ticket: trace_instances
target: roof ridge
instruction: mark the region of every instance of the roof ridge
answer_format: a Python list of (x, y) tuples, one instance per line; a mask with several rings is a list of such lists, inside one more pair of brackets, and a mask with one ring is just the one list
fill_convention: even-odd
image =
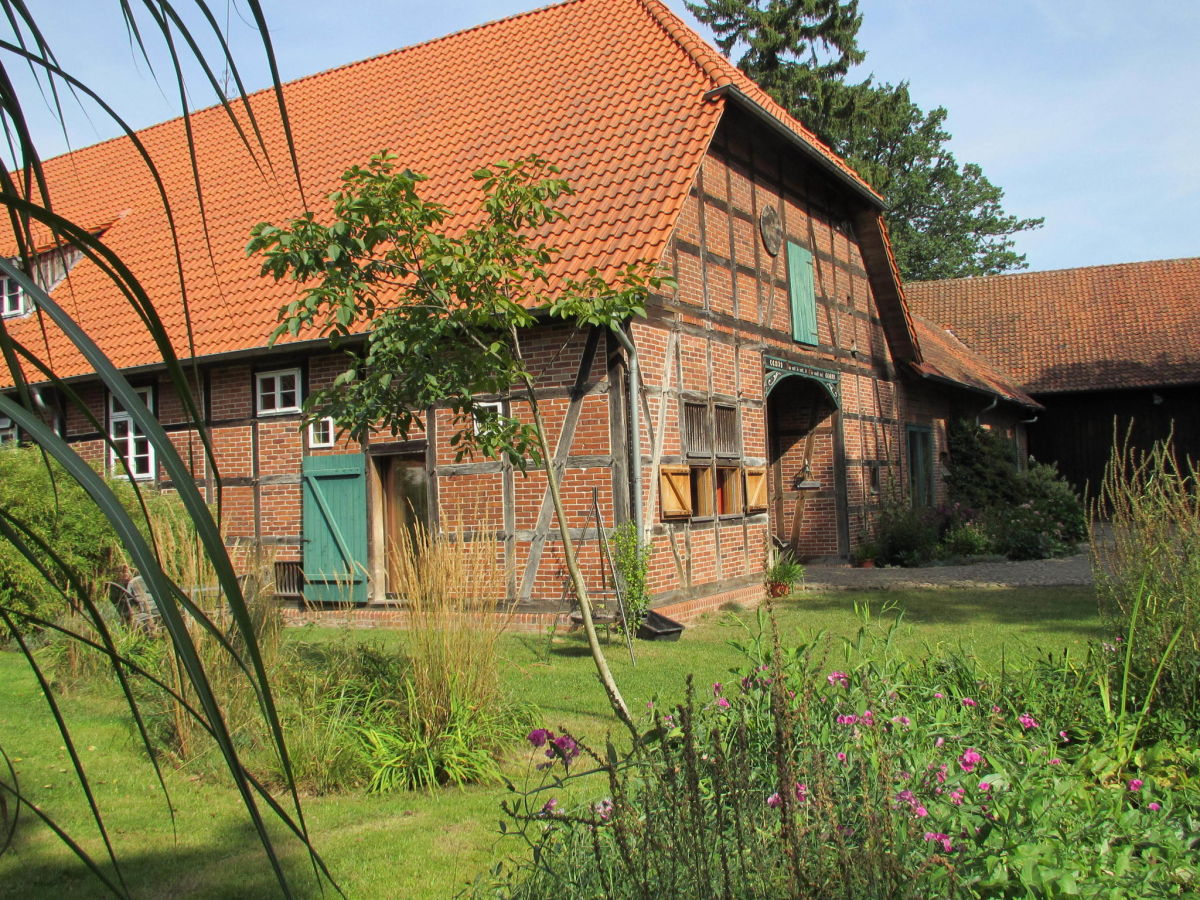
[(684, 50), (689, 59), (711, 81), (713, 88), (729, 82), (725, 72), (713, 65), (704, 42), (695, 31), (687, 27), (678, 16), (659, 0), (636, 0), (669, 37)]
[(1175, 257), (1171, 258), (1096, 264), (1085, 266), (1064, 267), (1052, 269), (1029, 270), (952, 278), (911, 281), (907, 282), (907, 286), (947, 284), (953, 282), (977, 282), (993, 279), (1027, 277), (1042, 275), (1131, 267), (1172, 263), (1200, 262), (1200, 256), (1192, 257)]

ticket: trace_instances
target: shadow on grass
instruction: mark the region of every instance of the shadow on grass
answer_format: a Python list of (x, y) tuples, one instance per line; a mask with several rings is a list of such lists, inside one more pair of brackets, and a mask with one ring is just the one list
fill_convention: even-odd
[[(118, 864), (130, 894), (135, 897), (244, 898), (251, 900), (280, 897), (282, 892), (253, 827), (247, 821), (215, 832), (206, 846), (176, 846), (168, 843), (154, 850), (123, 851), (117, 835)], [(19, 869), (0, 881), (0, 898), (35, 900), (69, 897), (75, 900), (113, 896), (100, 880), (71, 851), (51, 837), (25, 846), (19, 853)], [(294, 898), (335, 897), (336, 893), (326, 884), (324, 892), (316, 882), (308, 855), (296, 841), (278, 837), (276, 846)], [(119, 884), (111, 864), (100, 847), (92, 855), (108, 877)], [(20, 827), (30, 829), (45, 827), (24, 816)]]

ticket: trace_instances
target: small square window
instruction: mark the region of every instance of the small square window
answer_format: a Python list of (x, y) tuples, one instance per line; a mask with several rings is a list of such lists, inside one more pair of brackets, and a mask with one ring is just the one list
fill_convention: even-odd
[(6, 275), (0, 275), (0, 314), (6, 318), (21, 316), (27, 312), (24, 292), (20, 284), (13, 278)]
[(284, 369), (258, 373), (256, 377), (256, 406), (258, 415), (274, 415), (299, 412), (301, 400), (300, 381), (300, 369)]
[(18, 440), (18, 428), (8, 416), (0, 416), (0, 446), (16, 444)]
[(503, 404), (499, 401), (477, 401), (475, 405), (478, 408), (473, 425), (475, 435), (480, 435), (480, 426), (485, 417), (479, 415), (479, 411), (486, 411), (497, 416), (503, 416)]
[(310, 448), (330, 448), (335, 445), (336, 435), (336, 428), (333, 418), (328, 415), (310, 423), (308, 432)]

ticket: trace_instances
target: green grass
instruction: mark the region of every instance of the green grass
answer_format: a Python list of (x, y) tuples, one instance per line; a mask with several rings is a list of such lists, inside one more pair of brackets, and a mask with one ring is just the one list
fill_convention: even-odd
[[(230, 790), (182, 769), (167, 776), (176, 813), (174, 833), (161, 792), (111, 691), (76, 693), (63, 702), (76, 725), (76, 741), (88, 763), (133, 895), (141, 897), (275, 897), (269, 870)], [(308, 798), (305, 810), (318, 847), (350, 897), (444, 898), (518, 846), (498, 839), (499, 802), (507, 793), (501, 785), (373, 797), (352, 794)], [(1090, 588), (801, 594), (780, 604), (777, 617), (784, 644), (795, 644), (822, 630), (828, 635), (830, 662), (844, 660), (844, 638), (852, 638), (860, 625), (853, 604), (868, 606), (873, 620), (885, 623), (904, 611), (895, 641), (907, 654), (935, 653), (939, 644), (968, 647), (988, 666), (1049, 652), (1080, 654), (1102, 631)], [(83, 840), (90, 852), (103, 853), (77, 789), (65, 751), (21, 657), (0, 652), (0, 741), (34, 802)], [(582, 639), (574, 635), (512, 635), (505, 639), (505, 683), (515, 697), (535, 703), (547, 728), (565, 728), (597, 745), (614, 726)], [(742, 658), (728, 643), (748, 639), (755, 613), (719, 614), (685, 631), (679, 643), (635, 643), (636, 666), (618, 635), (607, 646), (610, 663), (632, 709), (640, 712), (652, 698), (666, 705), (681, 697), (685, 676), (691, 672), (704, 692), (712, 681), (725, 681)], [(42, 825), (25, 812), (14, 845), (0, 860), (0, 898), (101, 897), (105, 892)], [(526, 777), (531, 757), (516, 747), (505, 769), (518, 784)], [(404, 641), (403, 633), (359, 632), (362, 641)], [(289, 636), (318, 640), (333, 634), (305, 628)], [(292, 851), (289, 863), (303, 877), (304, 856)]]

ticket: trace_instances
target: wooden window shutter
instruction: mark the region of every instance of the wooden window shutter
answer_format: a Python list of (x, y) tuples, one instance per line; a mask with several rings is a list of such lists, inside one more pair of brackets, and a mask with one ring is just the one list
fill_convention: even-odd
[(671, 466), (665, 465), (660, 467), (660, 479), (661, 517), (665, 519), (686, 518), (692, 516), (690, 466)]
[(766, 511), (768, 507), (767, 480), (765, 467), (746, 467), (745, 472), (745, 509), (747, 513), (760, 512)]
[(817, 344), (817, 322), (813, 270), (813, 255), (807, 248), (789, 241), (787, 260), (793, 339), (798, 342), (813, 345)]

